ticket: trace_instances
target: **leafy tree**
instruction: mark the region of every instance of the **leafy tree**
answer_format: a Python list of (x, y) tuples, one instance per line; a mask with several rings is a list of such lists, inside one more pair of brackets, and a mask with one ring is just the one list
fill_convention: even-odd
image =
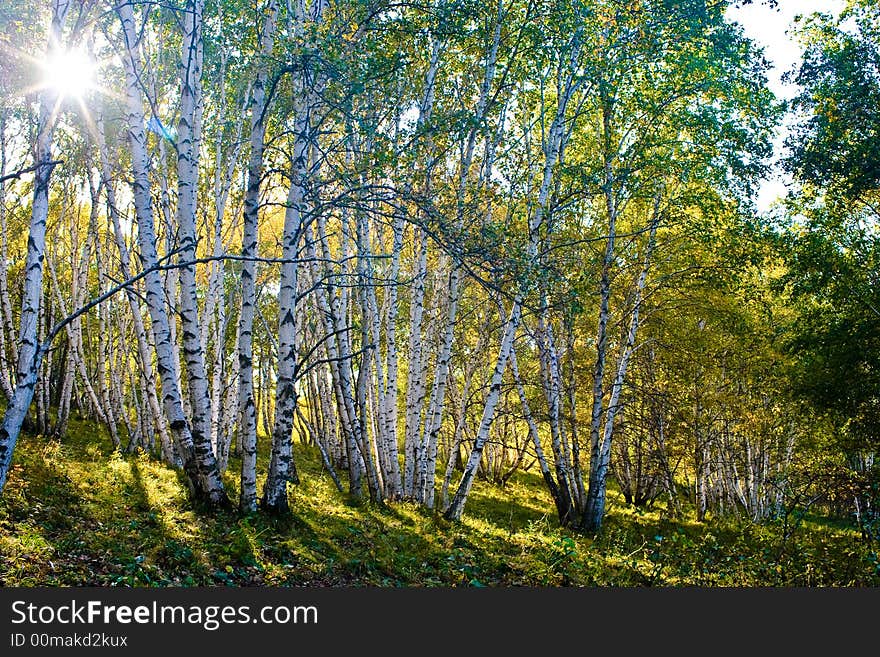
[(880, 235), (876, 232), (880, 213), (880, 75), (880, 9), (875, 3), (852, 1), (838, 19), (822, 14), (814, 15), (800, 30), (805, 49), (804, 61), (793, 77), (804, 89), (794, 102), (802, 117), (789, 143), (790, 154), (785, 163), (801, 187), (789, 200), (788, 209), (794, 223), (787, 248), (789, 270), (785, 280), (795, 314), (788, 346), (796, 358), (793, 379), (796, 391), (829, 416), (836, 427), (828, 448), (841, 450), (847, 466), (860, 482), (849, 494), (860, 522), (877, 525), (879, 471), (875, 460), (880, 441), (880, 290), (876, 273), (880, 256)]

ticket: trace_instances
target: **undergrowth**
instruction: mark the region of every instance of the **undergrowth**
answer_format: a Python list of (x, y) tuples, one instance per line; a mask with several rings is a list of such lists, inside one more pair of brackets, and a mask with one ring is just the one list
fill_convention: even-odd
[[(302, 484), (291, 488), (292, 514), (286, 517), (203, 511), (191, 506), (181, 474), (145, 454), (125, 455), (112, 451), (106, 437), (91, 424), (72, 421), (69, 435), (61, 443), (38, 436), (23, 436), (0, 505), (0, 585), (201, 586), (205, 585), (346, 586), (880, 586), (880, 563), (876, 549), (862, 542), (854, 529), (820, 518), (807, 518), (793, 531), (783, 532), (779, 524), (717, 519), (703, 524), (669, 516), (663, 508), (648, 511), (630, 508), (611, 490), (609, 515), (599, 536), (585, 536), (560, 528), (539, 475), (519, 472), (503, 488), (478, 480), (461, 523), (451, 523), (413, 504), (377, 505), (351, 502), (335, 489), (316, 451), (297, 443), (294, 448)], [(238, 493), (234, 459), (225, 480), (233, 498)]]

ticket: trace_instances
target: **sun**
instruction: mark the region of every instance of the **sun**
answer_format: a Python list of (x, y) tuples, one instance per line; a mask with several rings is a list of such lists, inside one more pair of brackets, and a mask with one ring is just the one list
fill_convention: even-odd
[(60, 50), (53, 53), (42, 63), (43, 75), (41, 86), (45, 88), (53, 89), (63, 98), (73, 98), (80, 99), (91, 90), (95, 88), (95, 64), (87, 54), (79, 50)]

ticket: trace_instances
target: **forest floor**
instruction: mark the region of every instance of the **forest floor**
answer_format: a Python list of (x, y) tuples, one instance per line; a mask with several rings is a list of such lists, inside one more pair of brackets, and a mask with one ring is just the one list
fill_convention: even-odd
[[(98, 585), (103, 586), (452, 586), (571, 585), (606, 586), (879, 586), (880, 572), (877, 549), (863, 543), (854, 528), (809, 515), (786, 527), (780, 520), (757, 524), (742, 520), (716, 519), (701, 523), (671, 517), (662, 506), (647, 511), (628, 508), (615, 490), (609, 493), (609, 514), (599, 536), (584, 536), (559, 528), (549, 496), (538, 473), (518, 473), (503, 487), (478, 480), (461, 523), (451, 523), (412, 504), (353, 504), (336, 490), (316, 451), (297, 443), (294, 448), (302, 484), (292, 489), (292, 515), (286, 518), (193, 510), (180, 474), (145, 455), (119, 455), (95, 426), (71, 420), (69, 435), (62, 442), (23, 435), (0, 505), (0, 586)], [(233, 495), (237, 489), (234, 459), (226, 480)]]

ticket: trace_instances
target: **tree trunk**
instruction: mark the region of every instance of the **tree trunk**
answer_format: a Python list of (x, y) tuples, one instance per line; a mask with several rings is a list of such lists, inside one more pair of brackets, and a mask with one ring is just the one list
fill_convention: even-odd
[[(59, 101), (54, 89), (47, 87), (40, 94), (38, 133), (34, 151), (35, 170), (34, 175), (34, 188), (28, 237), (21, 311), (20, 315), (19, 350), (16, 372), (16, 385), (0, 426), (0, 493), (4, 488), (16, 443), (33, 397), (42, 355), (37, 340), (37, 325), (39, 321), (42, 291), (43, 264), (49, 203), (49, 181), (54, 166), (52, 158), (53, 136), (58, 110)], [(62, 27), (71, 4), (70, 0), (53, 0), (48, 53), (62, 46)]]
[(177, 173), (178, 177), (177, 216), (180, 243), (177, 257), (180, 281), (180, 301), (179, 312), (184, 360), (186, 367), (189, 398), (192, 405), (191, 433), (194, 445), (205, 466), (222, 490), (222, 486), (211, 441), (211, 398), (205, 367), (205, 355), (202, 350), (201, 329), (198, 313), (196, 270), (196, 211), (199, 155), (202, 116), (201, 75), (203, 57), (202, 22), (204, 0), (188, 0), (183, 20), (183, 39), (181, 59), (181, 91), (180, 114), (177, 133)]
[[(592, 446), (589, 486), (587, 493), (586, 507), (583, 519), (583, 528), (589, 532), (596, 532), (600, 529), (604, 515), (607, 486), (607, 479), (615, 419), (620, 407), (620, 395), (635, 342), (638, 329), (643, 293), (649, 269), (660, 217), (660, 199), (658, 195), (655, 201), (643, 266), (637, 281), (633, 309), (625, 344), (618, 362), (616, 374), (612, 384), (602, 430), (601, 441)], [(605, 266), (603, 270), (603, 284), (604, 318), (607, 323), (607, 296), (611, 294), (607, 278), (613, 255), (613, 243), (615, 232), (616, 207), (609, 201), (609, 215), (612, 219), (607, 243)], [(604, 343), (602, 316), (600, 313), (600, 339), (597, 339), (597, 349), (601, 339)], [(600, 374), (605, 363), (597, 362), (596, 372)], [(600, 392), (602, 386), (600, 378), (598, 383)], [(594, 399), (594, 422), (595, 420), (595, 403)], [(602, 402), (601, 396), (599, 402), (600, 406)]]
[[(312, 133), (312, 112), (317, 99), (314, 88), (316, 71), (307, 67), (295, 73), (293, 155), (291, 165), (291, 176), (284, 218), (282, 241), (282, 259), (278, 300), (278, 343), (275, 406), (270, 463), (262, 503), (265, 509), (277, 512), (288, 511), (287, 481), (299, 482), (292, 454), (292, 428), (297, 397), (295, 386), (298, 373), (296, 332), (297, 328), (296, 306), (299, 266), (297, 261), (306, 205), (307, 184), (310, 174), (309, 167)], [(294, 16), (296, 33), (302, 34), (307, 20), (317, 24), (321, 22), (324, 5), (320, 1), (314, 5), (312, 14), (307, 18), (301, 5), (297, 5)]]
[(307, 161), (308, 151), (309, 128), (305, 107), (298, 107), (291, 181), (286, 204), (282, 241), (282, 258), (280, 282), (278, 297), (278, 343), (275, 408), (270, 463), (262, 501), (263, 507), (269, 511), (283, 513), (288, 511), (287, 482), (299, 483), (292, 452), (291, 437), (297, 396), (295, 388), (297, 373), (296, 333), (297, 329), (296, 302), (298, 283), (298, 247), (302, 232), (302, 218), (305, 207), (305, 187), (308, 165)]
[[(560, 77), (557, 106), (544, 149), (544, 165), (541, 185), (537, 196), (535, 210), (529, 221), (528, 254), (535, 262), (538, 258), (539, 231), (543, 224), (555, 168), (562, 151), (565, 132), (565, 117), (568, 105), (575, 92), (583, 82), (583, 78), (577, 79), (575, 75), (580, 49), (579, 32), (572, 37), (571, 51), (565, 75)], [(521, 317), (523, 294), (520, 290), (515, 297), (511, 311), (505, 327), (482, 418), (474, 444), (457, 491), (444, 515), (449, 520), (460, 520), (479, 465), (484, 445), (488, 438), (496, 406), (500, 398), (502, 379)]]
[[(145, 383), (145, 394), (159, 434), (161, 452), (165, 462), (176, 466), (180, 464), (180, 459), (176, 452), (156, 390), (156, 379), (152, 364), (152, 355), (147, 333), (141, 313), (138, 295), (134, 289), (127, 288), (125, 292), (132, 318), (134, 332), (137, 343), (140, 366)], [(100, 111), (96, 115), (96, 137), (107, 206), (107, 212), (112, 225), (114, 240), (119, 254), (120, 270), (124, 280), (132, 278), (131, 257), (122, 229), (119, 208), (117, 204), (104, 128), (103, 115)]]
[[(151, 317), (159, 372), (166, 415), (183, 461), (183, 467), (193, 485), (196, 496), (213, 505), (227, 505), (228, 501), (215, 461), (208, 435), (200, 433), (196, 441), (185, 416), (175, 360), (169, 321), (165, 306), (165, 291), (160, 273), (155, 269), (159, 264), (150, 191), (144, 116), (140, 91), (141, 67), (135, 24), (131, 4), (122, 4), (117, 9), (122, 25), (126, 48), (124, 59), (127, 87), (127, 121), (133, 169), (133, 193), (138, 229), (138, 238), (142, 266), (150, 271), (145, 277), (147, 303)], [(189, 342), (198, 344), (198, 333), (189, 336)], [(187, 165), (184, 161), (184, 176)]]
[(542, 475), (556, 507), (560, 523), (565, 524), (572, 511), (570, 498), (567, 494), (565, 479), (568, 475), (557, 460), (557, 475), (563, 486), (557, 485), (543, 451), (538, 430), (531, 411), (520, 375), (515, 349), (511, 349), (510, 362), (511, 372), (514, 378), (524, 417), (526, 421), (530, 438), (533, 444)]
[(242, 456), (241, 469), (241, 491), (239, 505), (241, 511), (246, 513), (255, 511), (257, 506), (256, 473), (257, 437), (256, 401), (254, 395), (253, 354), (253, 330), (256, 299), (255, 283), (258, 246), (259, 206), (266, 124), (265, 117), (267, 108), (266, 87), (268, 76), (268, 60), (272, 53), (278, 8), (278, 0), (270, 0), (267, 6), (261, 35), (260, 58), (251, 97), (250, 151), (244, 203), (243, 220), (241, 287), (242, 298), (239, 325), (238, 361), (239, 365), (238, 390), (239, 433), (238, 438)]
[(3, 179), (6, 173), (7, 157), (7, 142), (6, 135), (8, 110), (0, 107), (0, 388), (8, 403), (12, 399), (14, 392), (10, 374), (17, 360), (17, 351), (15, 343), (15, 333), (8, 287), (8, 269), (9, 263), (6, 198), (6, 183)]
[(458, 489), (444, 515), (447, 520), (460, 520), (468, 496), (472, 487), (493, 420), (496, 406), (501, 396), (502, 380), (513, 345), (514, 338), (521, 318), (521, 299), (517, 298), (514, 302), (511, 312), (506, 324), (493, 373), (488, 394), (479, 428)]

